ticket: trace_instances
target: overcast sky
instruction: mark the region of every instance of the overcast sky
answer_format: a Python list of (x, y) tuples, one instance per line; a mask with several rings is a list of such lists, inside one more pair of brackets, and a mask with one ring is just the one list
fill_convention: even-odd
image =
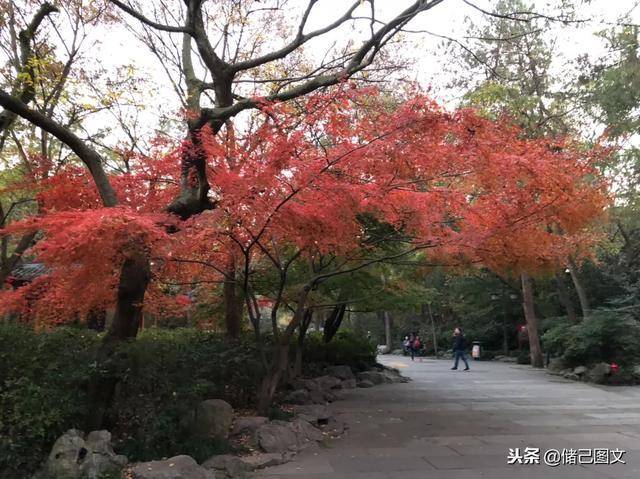
[[(633, 21), (639, 21), (638, 0), (592, 0), (589, 4), (582, 5), (582, 0), (576, 0), (576, 4), (581, 4), (579, 18), (594, 20), (588, 23), (582, 23), (572, 27), (564, 27), (560, 24), (548, 34), (557, 37), (559, 57), (555, 67), (561, 67), (564, 62), (584, 53), (599, 55), (603, 53), (603, 42), (592, 34), (596, 31), (602, 30), (628, 12), (632, 12)], [(419, 81), (422, 85), (433, 85), (435, 93), (444, 100), (451, 100), (453, 93), (443, 88), (450, 80), (442, 70), (443, 63), (448, 61), (439, 47), (441, 40), (428, 34), (417, 33), (407, 35), (411, 47), (405, 53), (415, 59), (415, 67), (403, 73), (407, 79)], [(483, 14), (467, 5), (461, 0), (448, 0), (415, 18), (408, 28), (415, 30), (424, 30), (458, 39), (465, 42), (465, 17), (476, 23), (483, 21)], [(149, 76), (161, 88), (167, 84), (165, 75), (159, 67), (155, 58), (142, 46), (137, 44), (123, 28), (117, 25), (111, 27), (109, 42), (102, 45), (104, 63), (116, 65), (131, 62), (146, 70)], [(319, 0), (309, 21), (307, 30), (328, 24), (338, 16), (347, 3), (343, 0)], [(411, 0), (376, 0), (376, 7), (379, 18), (384, 19), (396, 14), (410, 4)], [(324, 53), (328, 40), (324, 37), (309, 44), (308, 51), (311, 55)], [(307, 0), (290, 0), (292, 21), (298, 18)], [(536, 10), (553, 13), (553, 5), (557, 5), (559, 1), (535, 0)], [(366, 30), (366, 24), (362, 24), (355, 32), (349, 25), (339, 32), (338, 36), (358, 38), (358, 31)], [(495, 1), (487, 0), (473, 0), (473, 4), (490, 11)], [(368, 11), (368, 4), (363, 2), (363, 13)]]
[[(592, 34), (608, 27), (630, 11), (632, 21), (640, 23), (638, 0), (593, 0), (586, 4), (579, 0), (575, 0), (575, 5), (581, 5), (578, 18), (592, 20), (566, 27), (559, 23), (547, 33), (557, 39), (557, 56), (553, 68), (560, 75), (567, 63), (582, 53), (600, 57), (604, 52), (604, 42)], [(108, 27), (97, 54), (108, 69), (131, 63), (143, 71), (153, 88), (149, 104), (153, 107), (144, 114), (157, 119), (148, 121), (157, 125), (158, 112), (173, 114), (179, 109), (179, 104), (164, 72), (160, 67), (156, 58), (121, 25), (115, 24)], [(451, 58), (445, 55), (441, 39), (425, 33), (406, 34), (408, 42), (402, 53), (414, 60), (413, 67), (402, 73), (404, 78), (431, 87), (434, 96), (452, 108), (461, 94), (447, 87), (452, 78), (445, 68)], [(446, 0), (441, 4), (418, 16), (407, 28), (413, 30), (426, 30), (435, 34), (451, 37), (467, 43), (465, 17), (478, 24), (487, 19), (484, 14), (459, 0)], [(310, 42), (307, 46), (307, 55), (319, 57), (324, 54), (328, 44), (334, 40), (338, 42), (353, 39), (364, 38), (368, 31), (368, 24), (361, 23), (355, 27), (347, 25), (331, 36)], [(348, 3), (344, 0), (319, 0), (315, 6), (305, 31), (332, 23), (347, 7)], [(377, 18), (384, 20), (396, 15), (410, 4), (412, 0), (376, 0)], [(296, 25), (308, 0), (289, 0), (291, 22)], [(552, 14), (559, 0), (534, 0), (536, 11)], [(483, 9), (491, 11), (494, 0), (471, 0), (474, 4)], [(362, 13), (367, 15), (370, 8), (368, 2), (363, 2)], [(97, 125), (106, 120), (96, 119)], [(274, 40), (274, 45), (282, 43), (278, 40)]]

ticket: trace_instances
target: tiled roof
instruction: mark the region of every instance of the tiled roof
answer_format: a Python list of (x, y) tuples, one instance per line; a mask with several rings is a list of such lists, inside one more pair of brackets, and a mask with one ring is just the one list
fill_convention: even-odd
[(16, 268), (11, 272), (11, 276), (14, 280), (25, 281), (29, 282), (40, 276), (46, 272), (46, 268), (44, 264), (40, 263), (26, 263)]

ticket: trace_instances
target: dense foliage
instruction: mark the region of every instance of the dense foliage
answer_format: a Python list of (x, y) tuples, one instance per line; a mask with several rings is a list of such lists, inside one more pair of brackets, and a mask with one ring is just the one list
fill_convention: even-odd
[[(216, 453), (226, 452), (230, 446), (221, 442), (193, 441), (187, 431), (188, 419), (196, 404), (205, 399), (218, 398), (226, 400), (238, 411), (253, 408), (257, 388), (262, 372), (253, 341), (230, 342), (221, 335), (185, 328), (172, 330), (154, 329), (145, 330), (135, 341), (122, 344), (106, 371), (96, 372), (94, 356), (101, 336), (82, 327), (62, 327), (49, 332), (36, 333), (31, 328), (9, 324), (0, 324), (0, 343), (13, 345), (0, 350), (0, 477), (14, 478), (37, 467), (48, 453), (54, 440), (69, 428), (83, 429), (91, 405), (87, 403), (86, 387), (93, 374), (115, 375), (119, 381), (117, 396), (108, 415), (108, 428), (113, 432), (116, 450), (134, 460), (148, 460), (180, 454), (189, 454), (201, 461)], [(333, 343), (325, 345), (314, 336), (304, 350), (308, 373), (320, 372), (326, 365), (343, 364), (364, 367), (375, 362), (374, 349), (368, 341), (342, 331)]]
[(310, 371), (319, 366), (326, 364), (345, 364), (350, 366), (355, 370), (364, 370), (371, 366), (375, 363), (376, 355), (375, 344), (365, 336), (354, 334), (350, 331), (339, 331), (337, 335), (329, 343), (325, 343), (321, 333), (312, 333), (307, 336), (303, 350), (303, 355), (305, 362), (305, 368)]
[(0, 327), (0, 344), (6, 345), (0, 349), (0, 478), (20, 477), (21, 471), (35, 469), (48, 452), (54, 440), (69, 428), (82, 428), (88, 411), (86, 388), (87, 379), (95, 372), (95, 353), (98, 343), (96, 333), (85, 329), (61, 328), (46, 334), (36, 334), (31, 328), (3, 323)]
[(568, 366), (590, 365), (598, 362), (615, 363), (625, 366), (631, 366), (640, 363), (640, 324), (632, 317), (626, 314), (609, 310), (595, 311), (588, 317), (577, 324), (571, 324), (565, 321), (558, 321), (544, 334), (543, 339), (548, 349), (564, 359)]
[[(185, 25), (182, 48), (151, 33), (140, 38), (162, 63), (180, 100), (168, 106), (172, 121), (141, 126), (137, 116), (141, 69), (122, 66), (115, 81), (92, 60), (86, 35), (128, 17), (110, 2), (55, 2), (55, 8), (39, 2), (0, 1), (0, 10), (10, 21), (0, 23), (4, 44), (0, 123), (0, 277), (3, 281), (23, 260), (44, 265), (43, 273), (19, 288), (0, 290), (0, 316), (20, 319), (32, 328), (0, 323), (0, 365), (0, 469), (10, 475), (36, 466), (56, 436), (70, 427), (82, 428), (90, 413), (89, 382), (114, 379), (104, 425), (114, 433), (118, 449), (136, 460), (187, 453), (199, 460), (227, 445), (190, 442), (185, 420), (200, 399), (223, 398), (237, 408), (251, 408), (261, 394), (270, 401), (290, 369), (287, 359), (301, 352), (303, 373), (320, 373), (326, 364), (348, 364), (359, 370), (375, 362), (375, 342), (399, 348), (404, 334), (419, 332), (428, 353), (450, 349), (452, 327), (463, 326), (469, 341), (481, 340), (486, 357), (509, 352), (525, 365), (537, 339), (528, 344), (522, 330), (537, 338), (537, 315), (545, 319), (543, 347), (573, 365), (615, 361), (628, 368), (638, 363), (640, 258), (640, 152), (634, 145), (640, 123), (638, 27), (630, 25), (599, 34), (611, 50), (600, 62), (579, 58), (579, 78), (554, 75), (555, 43), (547, 33), (553, 18), (535, 13), (525, 0), (499, 0), (481, 25), (469, 24), (468, 44), (447, 57), (462, 95), (458, 107), (446, 110), (417, 84), (401, 89), (386, 80), (379, 90), (359, 81), (357, 73), (383, 79), (391, 54), (370, 72), (363, 71), (411, 18), (440, 2), (420, 2), (383, 27), (375, 18), (375, 2), (358, 2), (326, 32), (368, 19), (360, 10), (371, 8), (371, 41), (349, 47), (315, 70), (302, 51), (306, 42), (324, 31), (311, 32), (305, 22), (319, 7), (312, 0), (297, 26), (284, 20), (292, 13), (278, 1), (252, 11), (252, 2), (174, 2), (175, 10), (144, 5), (159, 24)], [(300, 346), (309, 321), (328, 324), (329, 310), (340, 308), (354, 334), (339, 331), (330, 343), (312, 332)], [(147, 329), (134, 341), (143, 311), (158, 326), (184, 325), (217, 328), (224, 322), (229, 338), (195, 329)], [(108, 313), (114, 317), (105, 335), (83, 328), (86, 317)], [(116, 121), (94, 134), (87, 117), (100, 111)], [(518, 277), (533, 276), (527, 319), (521, 312), (524, 288)], [(286, 40), (284, 49), (267, 54), (273, 44), (265, 39)], [(209, 20), (196, 28), (200, 14)], [(247, 317), (255, 331), (246, 334)]]

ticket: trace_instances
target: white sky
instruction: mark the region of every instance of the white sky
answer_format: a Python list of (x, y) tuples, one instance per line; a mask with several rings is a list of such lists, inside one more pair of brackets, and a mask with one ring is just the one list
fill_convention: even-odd
[[(99, 27), (90, 32), (94, 40), (98, 39), (99, 45), (88, 54), (89, 62), (98, 59), (107, 72), (107, 77), (118, 81), (118, 67), (132, 63), (149, 84), (141, 89), (139, 101), (145, 108), (137, 113), (143, 118), (142, 125), (147, 131), (140, 131), (141, 136), (150, 138), (162, 115), (179, 115), (180, 103), (157, 59), (121, 24), (115, 23), (106, 27)], [(604, 54), (604, 42), (592, 34), (605, 28), (631, 10), (633, 22), (640, 23), (640, 8), (635, 8), (640, 0), (592, 0), (586, 4), (581, 0), (574, 0), (574, 5), (580, 5), (578, 17), (594, 19), (590, 22), (567, 27), (557, 24), (548, 34), (557, 38), (558, 55), (553, 67), (554, 73), (561, 75), (568, 62), (580, 55), (587, 53), (596, 58)], [(452, 59), (445, 54), (441, 39), (422, 33), (406, 34), (407, 43), (401, 54), (414, 60), (413, 67), (401, 73), (404, 78), (431, 87), (434, 98), (454, 107), (460, 92), (446, 88), (452, 79), (445, 67)], [(465, 43), (466, 18), (477, 24), (486, 19), (482, 13), (459, 0), (446, 0), (439, 5), (415, 18), (407, 28), (411, 30), (424, 30), (457, 39)], [(306, 45), (306, 54), (319, 60), (331, 42), (344, 43), (350, 39), (357, 45), (368, 33), (368, 23), (361, 22), (354, 28), (350, 23), (331, 35), (319, 37)], [(346, 10), (352, 0), (318, 0), (309, 19), (305, 32), (329, 24)], [(387, 20), (405, 9), (414, 0), (375, 0), (377, 18)], [(291, 24), (297, 24), (308, 0), (287, 0)], [(86, 126), (88, 131), (93, 132), (114, 121), (106, 112), (91, 117)], [(553, 14), (561, 0), (533, 0), (535, 11)], [(496, 0), (470, 0), (481, 9), (492, 10)], [(368, 15), (370, 7), (364, 0), (358, 10)], [(108, 143), (116, 144), (120, 139), (117, 135), (106, 138)], [(142, 5), (149, 6), (149, 0), (138, 0)], [(274, 46), (283, 44), (281, 40), (273, 39)], [(131, 24), (140, 28), (136, 20), (131, 19)], [(179, 3), (183, 0), (172, 0)]]
[[(580, 0), (575, 0), (574, 4), (581, 5), (579, 18), (593, 18), (592, 22), (566, 27), (559, 24), (549, 34), (557, 37), (558, 53), (554, 69), (560, 74), (565, 63), (581, 54), (587, 53), (593, 56), (599, 56), (604, 52), (602, 40), (592, 34), (605, 28), (624, 14), (633, 10), (633, 20), (640, 23), (638, 8), (634, 9), (639, 0), (593, 0), (586, 5)], [(156, 59), (121, 26), (113, 25), (106, 34), (106, 39), (100, 48), (99, 56), (107, 68), (129, 63), (134, 63), (156, 87), (150, 99), (156, 104), (161, 103), (163, 107), (177, 107), (179, 103)], [(415, 60), (414, 67), (403, 73), (405, 79), (417, 81), (425, 86), (431, 85), (435, 98), (453, 106), (459, 93), (446, 88), (451, 78), (442, 70), (449, 59), (443, 55), (442, 40), (422, 33), (407, 34), (410, 43), (404, 53)], [(466, 4), (461, 0), (445, 0), (444, 2), (414, 19), (408, 28), (414, 30), (425, 30), (464, 41), (466, 26), (464, 19), (468, 17), (474, 22), (482, 22), (484, 15)], [(350, 2), (343, 0), (319, 0), (314, 9), (305, 31), (325, 25), (338, 17)], [(368, 26), (363, 23), (354, 31), (351, 26), (343, 28), (336, 35), (309, 42), (306, 52), (311, 56), (323, 54), (329, 41), (339, 41), (362, 34), (366, 35)], [(383, 20), (403, 10), (412, 2), (408, 0), (376, 0), (376, 7), (379, 18)], [(307, 0), (290, 0), (292, 22), (299, 18), (302, 10), (307, 5)], [(534, 0), (536, 11), (553, 12), (553, 7), (558, 4), (557, 0)], [(495, 0), (472, 0), (475, 5), (490, 11)], [(363, 1), (362, 12), (369, 12), (369, 4)], [(157, 105), (151, 113), (159, 112)], [(162, 98), (167, 100), (158, 102)]]

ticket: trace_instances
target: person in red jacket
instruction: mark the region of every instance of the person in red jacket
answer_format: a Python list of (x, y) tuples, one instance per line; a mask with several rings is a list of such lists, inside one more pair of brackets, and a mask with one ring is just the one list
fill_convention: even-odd
[(421, 342), (419, 335), (415, 334), (411, 346), (411, 351), (412, 349), (411, 355), (412, 361), (414, 360), (414, 356), (420, 354), (420, 349), (422, 345)]

